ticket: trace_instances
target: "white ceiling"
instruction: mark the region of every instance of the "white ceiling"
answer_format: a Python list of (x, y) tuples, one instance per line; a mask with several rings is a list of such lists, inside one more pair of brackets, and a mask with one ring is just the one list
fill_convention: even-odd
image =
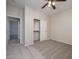
[(48, 15), (51, 15), (55, 13), (60, 12), (66, 9), (72, 8), (72, 0), (68, 0), (64, 2), (56, 2), (56, 9), (54, 10), (50, 7), (51, 8), (47, 7), (46, 7), (43, 9), (40, 8), (47, 2), (44, 0), (7, 0), (8, 5), (9, 4), (16, 5), (19, 7), (20, 7), (24, 8), (25, 6), (26, 5), (27, 5), (32, 8), (35, 9), (36, 9), (43, 12), (44, 13)]

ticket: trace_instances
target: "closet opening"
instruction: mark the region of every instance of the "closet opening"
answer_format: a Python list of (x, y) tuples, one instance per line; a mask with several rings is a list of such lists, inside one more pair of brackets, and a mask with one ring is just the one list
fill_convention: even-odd
[(12, 17), (8, 17), (9, 23), (9, 28), (8, 26), (9, 30), (9, 42), (7, 43), (20, 43), (20, 18)]
[(39, 40), (40, 42), (40, 20), (36, 19), (34, 19), (34, 43), (38, 42)]

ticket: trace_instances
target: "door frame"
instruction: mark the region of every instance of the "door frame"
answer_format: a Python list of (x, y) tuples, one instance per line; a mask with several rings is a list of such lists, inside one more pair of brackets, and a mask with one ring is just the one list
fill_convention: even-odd
[[(11, 16), (7, 16), (7, 19), (8, 23), (11, 21), (9, 18), (14, 18), (19, 20), (18, 25), (19, 25), (18, 32), (19, 30), (18, 34), (18, 38), (20, 42), (18, 43), (21, 43), (21, 39), (20, 36), (21, 35), (20, 30), (20, 18), (15, 17)], [(7, 40), (10, 40), (10, 32), (9, 32), (9, 36), (8, 34), (9, 39)], [(9, 31), (10, 31), (10, 29), (9, 26), (10, 28), (9, 24), (8, 25)], [(11, 20), (13, 21), (14, 21), (16, 20)]]
[[(40, 24), (40, 20), (38, 19), (34, 19), (34, 23), (35, 21), (39, 22), (39, 31), (35, 31), (34, 29), (34, 32), (38, 32), (39, 34), (39, 40), (37, 41), (40, 41), (40, 29), (41, 31), (40, 27), (41, 29)], [(34, 27), (34, 26), (33, 25), (33, 27)], [(34, 39), (33, 38), (33, 40), (34, 40)]]

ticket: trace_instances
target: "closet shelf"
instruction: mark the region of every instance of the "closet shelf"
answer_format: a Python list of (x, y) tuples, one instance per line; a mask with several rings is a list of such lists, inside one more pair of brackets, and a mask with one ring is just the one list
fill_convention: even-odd
[(35, 30), (33, 31), (35, 32), (39, 32), (41, 31)]

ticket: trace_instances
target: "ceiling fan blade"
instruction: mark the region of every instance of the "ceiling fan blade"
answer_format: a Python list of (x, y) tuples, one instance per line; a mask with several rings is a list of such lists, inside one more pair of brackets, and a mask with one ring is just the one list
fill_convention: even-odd
[(54, 10), (56, 9), (56, 6), (55, 5), (51, 5)]
[(47, 2), (42, 8), (42, 9), (46, 7), (48, 4)]

